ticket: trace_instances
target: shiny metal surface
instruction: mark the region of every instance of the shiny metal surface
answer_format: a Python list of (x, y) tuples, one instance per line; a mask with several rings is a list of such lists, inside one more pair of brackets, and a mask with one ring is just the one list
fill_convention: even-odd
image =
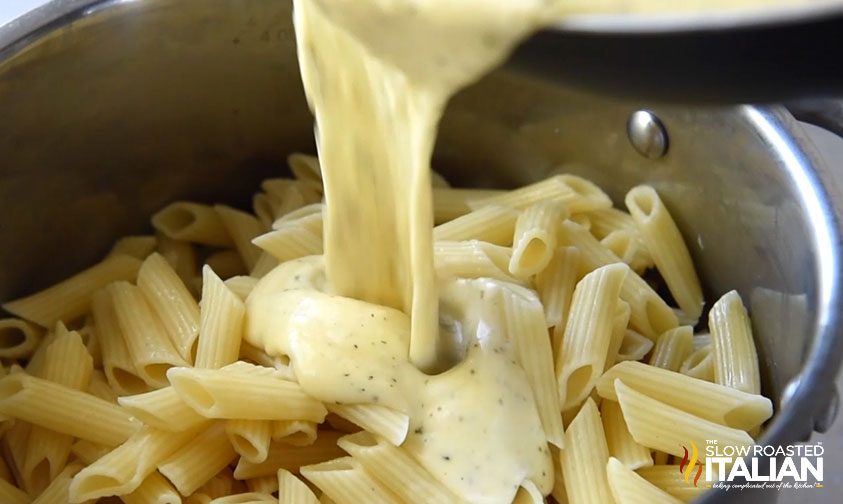
[[(246, 205), (261, 178), (283, 172), (285, 155), (294, 150), (313, 151), (312, 123), (299, 82), (288, 3), (275, 0), (147, 0), (103, 2), (81, 7), (79, 2), (61, 0), (48, 5), (31, 21), (0, 30), (0, 301), (30, 292), (97, 260), (119, 234), (145, 231), (150, 213), (177, 197)], [(764, 442), (782, 443), (804, 438), (816, 426), (824, 425), (843, 348), (840, 317), (843, 312), (839, 190), (791, 115), (781, 107), (690, 108), (608, 100), (534, 80), (506, 69), (495, 73), (455, 97), (442, 121), (434, 163), (454, 184), (511, 188), (563, 170), (593, 178), (620, 204), (627, 189), (642, 182), (654, 185), (670, 207), (690, 247), (709, 299), (737, 287), (753, 313), (766, 393), (775, 398), (777, 414), (764, 433)], [(626, 124), (632, 112), (652, 110), (670, 134), (670, 149), (659, 160), (642, 157), (627, 139)], [(705, 502), (721, 501), (725, 496), (713, 492)], [(787, 404), (778, 404), (789, 382)]]
[(668, 136), (663, 124), (653, 113), (645, 110), (640, 110), (631, 114), (630, 118), (627, 122), (627, 134), (632, 145), (641, 155), (653, 160), (658, 159), (665, 155), (667, 151), (669, 143)]

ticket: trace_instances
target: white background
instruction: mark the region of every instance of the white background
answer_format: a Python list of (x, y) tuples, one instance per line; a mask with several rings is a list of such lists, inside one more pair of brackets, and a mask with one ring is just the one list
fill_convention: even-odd
[[(826, 455), (824, 462), (826, 490), (802, 491), (795, 495), (782, 495), (778, 502), (785, 503), (816, 504), (836, 502), (840, 502), (843, 489), (843, 411), (829, 433), (813, 438), (824, 442)], [(843, 188), (843, 140), (823, 130), (807, 125), (806, 128), (824, 156), (829, 166), (840, 174), (839, 182)], [(0, 25), (45, 2), (45, 0), (0, 0)], [(843, 393), (843, 372), (837, 379), (837, 389)]]

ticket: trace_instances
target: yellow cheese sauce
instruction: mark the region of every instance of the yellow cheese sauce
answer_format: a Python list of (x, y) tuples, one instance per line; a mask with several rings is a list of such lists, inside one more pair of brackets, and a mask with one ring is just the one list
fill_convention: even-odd
[[(553, 466), (533, 395), (500, 320), (499, 294), (508, 284), (491, 280), (445, 279), (438, 287), (433, 265), (432, 211), (429, 165), (437, 124), (449, 97), (496, 64), (527, 34), (567, 13), (643, 11), (657, 3), (660, 9), (674, 7), (674, 2), (607, 0), (601, 2), (533, 0), (295, 0), (295, 22), (301, 71), (308, 101), (316, 119), (316, 135), (327, 199), (324, 227), (325, 255), (284, 263), (262, 279), (247, 300), (247, 340), (272, 355), (288, 355), (299, 383), (310, 394), (327, 403), (383, 405), (409, 414), (411, 429), (404, 446), (428, 471), (464, 501), (478, 503), (511, 503), (520, 485), (529, 479), (547, 496), (553, 484)], [(695, 6), (720, 7), (728, 2), (699, 1)]]

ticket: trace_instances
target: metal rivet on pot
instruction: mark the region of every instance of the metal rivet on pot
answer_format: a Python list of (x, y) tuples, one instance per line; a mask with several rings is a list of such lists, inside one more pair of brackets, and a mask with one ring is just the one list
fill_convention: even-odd
[(627, 123), (627, 133), (632, 146), (642, 155), (650, 159), (658, 159), (665, 155), (668, 149), (668, 138), (666, 130), (659, 118), (649, 111), (640, 110), (633, 113), (630, 117)]

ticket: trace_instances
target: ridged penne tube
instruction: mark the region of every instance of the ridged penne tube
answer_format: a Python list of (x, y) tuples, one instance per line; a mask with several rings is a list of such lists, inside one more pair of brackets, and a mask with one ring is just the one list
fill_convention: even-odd
[(196, 275), (197, 267), (197, 261), (196, 252), (190, 243), (171, 239), (163, 235), (158, 235), (158, 243), (157, 252), (161, 254), (167, 261), (186, 285), (192, 289), (192, 282)]
[(166, 374), (167, 370), (174, 366), (183, 366), (187, 364), (177, 351), (160, 322), (139, 288), (125, 282), (115, 282), (105, 289), (110, 295), (117, 321), (138, 375), (149, 385), (154, 388), (162, 388), (168, 384)]
[(625, 464), (613, 456), (607, 464), (607, 472), (609, 484), (614, 500), (618, 504), (680, 504), (681, 502), (649, 482), (637, 474)]
[(266, 252), (261, 252), (261, 253), (255, 265), (250, 272), (250, 276), (257, 278), (261, 278), (267, 274), (280, 264), (279, 260)]
[[(251, 276), (236, 276), (225, 280), (224, 285), (239, 298), (243, 301), (245, 300), (257, 284), (259, 279)], [(203, 289), (204, 287), (204, 280), (203, 282)]]
[(682, 470), (679, 465), (658, 465), (637, 470), (638, 474), (650, 483), (683, 502), (690, 502), (700, 496), (708, 490), (704, 485), (695, 486), (685, 481)]
[(649, 268), (653, 266), (653, 260), (649, 252), (638, 238), (638, 232), (631, 230), (619, 230), (611, 233), (599, 241), (600, 243), (618, 257), (632, 269), (640, 274)]
[(305, 227), (290, 224), (256, 237), (253, 241), (255, 245), (281, 262), (285, 262), (307, 256), (322, 254), (323, 250), (322, 236), (313, 232)]
[(195, 367), (216, 369), (231, 363), (237, 360), (239, 354), (242, 338), (242, 327), (245, 314), (245, 306), (242, 300), (226, 286), (210, 267), (206, 266), (203, 270), (203, 281), (202, 298), (200, 304), (200, 330), (195, 362)]
[(0, 412), (45, 428), (97, 443), (113, 446), (121, 443), (134, 433), (141, 425), (130, 414), (118, 406), (83, 392), (42, 379), (29, 376), (24, 373), (15, 373), (0, 379)]
[(297, 221), (315, 233), (322, 235), (324, 224), (324, 212), (325, 204), (320, 202), (307, 205), (297, 209), (287, 214), (280, 217), (273, 222), (272, 229), (278, 229), (290, 223)]
[(702, 333), (698, 334), (693, 334), (693, 350), (697, 350), (703, 347), (711, 346), (712, 342), (711, 335), (710, 333)]
[(511, 249), (479, 241), (473, 240), (465, 242), (435, 242), (434, 247), (434, 264), (437, 275), (441, 278), (477, 278), (484, 277), (516, 283), (521, 282), (509, 273), (508, 267), (511, 256)]
[(163, 388), (142, 394), (119, 397), (117, 402), (127, 411), (149, 426), (168, 431), (182, 431), (190, 429), (204, 422), (206, 418), (198, 414), (184, 402), (172, 386)]
[[(61, 322), (57, 322), (56, 327), (53, 331), (49, 331), (43, 336), (23, 369), (28, 373), (34, 376), (40, 375), (47, 349), (57, 336), (57, 331), (62, 330), (62, 332), (67, 332), (65, 327)], [(14, 363), (9, 369), (10, 373), (15, 366), (21, 367)]]
[(568, 217), (568, 210), (564, 205), (556, 201), (550, 200), (539, 202), (528, 207), (518, 216), (513, 237), (512, 255), (509, 265), (509, 271), (518, 278), (524, 279), (541, 271), (549, 264), (556, 247), (558, 225)]
[(3, 435), (2, 440), (0, 440), (2, 444), (2, 455), (8, 463), (15, 481), (23, 482), (21, 471), (23, 466), (26, 453), (26, 446), (32, 425), (24, 421), (14, 420), (12, 424)]
[[(39, 494), (37, 498), (31, 502), (34, 504), (67, 504), (69, 501), (69, 487), (73, 477), (83, 468), (82, 464), (76, 462), (69, 464), (60, 471)], [(6, 500), (1, 500), (6, 504)]]
[(573, 215), (569, 216), (569, 219), (573, 222), (577, 224), (585, 229), (590, 231), (591, 227), (591, 221), (588, 214), (582, 213), (578, 213)]
[(134, 281), (141, 264), (138, 259), (124, 255), (117, 255), (105, 259), (99, 263), (46, 289), (26, 297), (3, 304), (2, 308), (12, 314), (46, 328), (50, 328), (58, 321), (69, 322), (80, 317), (89, 311), (94, 292), (112, 282), (119, 281)]
[(762, 395), (748, 393), (729, 387), (697, 379), (675, 372), (647, 365), (639, 362), (628, 361), (617, 364), (609, 370), (598, 380), (597, 391), (602, 397), (612, 400), (617, 400), (617, 394), (613, 386), (618, 378), (629, 388), (651, 397), (656, 397), (659, 401), (701, 418), (737, 429), (748, 430), (759, 426), (773, 415), (772, 401)]
[(35, 326), (21, 319), (9, 318), (5, 319), (0, 319), (0, 358), (11, 359), (24, 359), (32, 356), (42, 339), (42, 331)]
[(605, 400), (601, 402), (600, 410), (606, 441), (610, 456), (619, 460), (632, 470), (654, 465), (650, 450), (639, 444), (633, 439), (624, 420), (620, 406), (617, 402)]
[(124, 504), (182, 504), (182, 498), (170, 482), (157, 471), (152, 471), (133, 492), (119, 496)]
[(635, 441), (644, 446), (680, 457), (684, 455), (683, 447), (693, 442), (700, 446), (706, 446), (707, 440), (716, 440), (720, 446), (744, 447), (754, 444), (753, 439), (744, 431), (724, 426), (691, 414), (641, 393), (624, 384), (620, 379), (615, 379), (614, 388), (629, 430)]
[(649, 360), (649, 365), (678, 372), (684, 360), (693, 350), (693, 328), (689, 326), (681, 326), (674, 329), (667, 331), (661, 335), (657, 341)]
[(591, 182), (583, 178), (573, 175), (555, 175), (544, 180), (505, 193), (501, 195), (469, 202), (469, 206), (473, 209), (479, 208), (491, 204), (503, 205), (518, 209), (524, 209), (540, 201), (551, 200), (563, 203), (571, 213), (586, 212), (603, 208), (610, 208), (612, 204), (610, 199), (601, 189)]
[(110, 256), (122, 254), (134, 257), (140, 260), (144, 260), (148, 255), (155, 251), (157, 244), (157, 240), (155, 236), (149, 235), (140, 235), (136, 236), (126, 236), (118, 240), (112, 247), (108, 255)]
[(279, 502), (277, 498), (270, 494), (259, 493), (255, 492), (247, 492), (245, 493), (237, 494), (215, 498), (208, 503), (211, 504), (251, 504), (274, 503)]
[(221, 278), (226, 279), (240, 275), (247, 275), (248, 271), (239, 254), (233, 250), (222, 250), (211, 255), (205, 260), (205, 264), (211, 268)]
[(265, 420), (255, 420), (233, 419), (225, 422), (225, 433), (231, 445), (238, 455), (253, 463), (258, 463), (262, 462), (266, 459), (268, 452), (273, 430), (272, 422)]
[(508, 207), (496, 205), (489, 205), (436, 226), (433, 231), (435, 241), (455, 241), (478, 240), (503, 246), (508, 246), (512, 244), (515, 227), (519, 214), (516, 210)]
[(628, 361), (628, 360), (635, 361), (642, 360), (652, 349), (654, 345), (653, 341), (631, 329), (627, 329), (622, 340), (615, 362)]
[(91, 464), (109, 452), (112, 448), (85, 440), (78, 440), (72, 445), (71, 452), (76, 458), (86, 465), (90, 465)]
[(14, 485), (4, 480), (0, 480), (0, 502), (7, 504), (30, 504), (32, 500), (28, 494)]
[(182, 432), (174, 432), (164, 431), (150, 427), (144, 427), (123, 443), (85, 468), (76, 475), (70, 487), (71, 502), (76, 503), (86, 500), (112, 495), (123, 495), (135, 491), (148, 476), (169, 456), (193, 439), (205, 425)]
[[(26, 453), (21, 474), (27, 488), (36, 493), (43, 491), (65, 466), (68, 460), (74, 439), (72, 436), (34, 425), (29, 435)], [(77, 390), (87, 390), (93, 369), (93, 362), (77, 332), (71, 331), (56, 338), (46, 351), (41, 377), (46, 380)]]
[(637, 231), (637, 227), (631, 215), (621, 210), (614, 208), (606, 208), (592, 211), (586, 214), (589, 218), (591, 224), (590, 231), (598, 240), (601, 240), (613, 232), (622, 230), (633, 231)]
[(708, 345), (692, 352), (683, 362), (680, 368), (680, 372), (685, 375), (702, 380), (714, 383), (715, 379), (714, 354), (712, 345)]
[(302, 481), (291, 472), (284, 469), (279, 469), (277, 474), (279, 493), (279, 502), (293, 504), (319, 504), (319, 500), (310, 488)]
[(560, 412), (560, 399), (556, 387), (557, 382), (554, 372), (554, 363), (551, 351), (551, 345), (540, 300), (532, 291), (514, 286), (502, 290), (505, 333), (515, 345), (515, 349), (518, 360), (525, 372), (534, 396), (540, 419), (548, 442), (560, 448), (564, 448), (564, 429)]
[(344, 434), (334, 431), (324, 431), (319, 433), (315, 442), (309, 446), (294, 447), (283, 443), (273, 442), (270, 447), (266, 460), (258, 464), (251, 463), (243, 459), (239, 460), (234, 472), (235, 478), (241, 480), (272, 475), (280, 468), (298, 472), (300, 466), (315, 464), (323, 462), (342, 456), (344, 452), (337, 445), (337, 440)]
[(320, 164), (318, 158), (314, 156), (301, 153), (293, 153), (288, 156), (287, 161), (289, 167), (296, 179), (319, 190), (320, 194), (322, 189), (322, 177)]
[[(637, 274), (628, 274), (621, 291), (621, 299), (630, 304), (631, 312), (630, 324), (640, 333), (655, 340), (663, 332), (678, 326), (678, 321), (676, 315), (663, 299)], [(570, 221), (564, 221), (560, 227), (559, 241), (561, 245), (574, 246), (581, 250), (581, 273), (586, 273), (605, 265), (622, 262), (619, 258), (603, 246), (586, 230)]]
[(0, 480), (8, 482), (14, 482), (15, 480), (11, 470), (8, 464), (3, 456), (0, 456)]
[(249, 270), (253, 269), (260, 255), (260, 249), (253, 244), (252, 240), (265, 232), (265, 228), (257, 218), (250, 214), (222, 205), (216, 205), (214, 208), (221, 219), (223, 225), (227, 231), (235, 247)]
[(565, 434), (565, 448), (560, 451), (560, 459), (568, 502), (575, 504), (586, 503), (602, 504), (613, 502), (605, 468), (610, 457), (599, 412), (593, 400), (588, 398), (579, 412), (568, 427)]
[(280, 420), (272, 422), (272, 432), (271, 437), (273, 441), (277, 441), (294, 446), (306, 446), (314, 443), (317, 438), (317, 424), (313, 422), (298, 420)]
[[(559, 247), (555, 251), (551, 260), (545, 269), (538, 273), (535, 278), (536, 290), (541, 300), (545, 313), (547, 327), (564, 326), (578, 278), (579, 262), (579, 250), (573, 247)], [(554, 339), (554, 355), (561, 339), (558, 343)]]
[(212, 206), (182, 201), (183, 202), (173, 202), (152, 216), (152, 224), (155, 229), (169, 238), (180, 241), (184, 241), (213, 246), (223, 247), (232, 245), (232, 240), (219, 215)]
[(709, 327), (712, 337), (715, 375), (715, 381), (723, 385), (754, 394), (760, 394), (760, 378), (757, 354), (749, 318), (739, 294), (733, 290), (722, 296), (713, 306), (709, 314)]
[(554, 482), (551, 494), (558, 504), (568, 504), (567, 494), (565, 488), (564, 477), (561, 466), (560, 452), (558, 448), (551, 446), (550, 448), (554, 466)]
[(368, 432), (382, 437), (397, 446), (401, 445), (406, 438), (409, 428), (409, 416), (404, 413), (388, 408), (377, 405), (336, 405), (326, 404), (329, 411), (359, 426)]
[(235, 459), (237, 454), (225, 434), (225, 427), (222, 421), (211, 425), (158, 464), (158, 469), (178, 490), (183, 495), (190, 495), (203, 485)]
[(631, 310), (628, 303), (619, 300), (615, 308), (612, 326), (612, 333), (604, 366), (604, 371), (610, 368), (616, 361), (626, 333), (627, 332)]
[(277, 493), (279, 489), (277, 476), (268, 476), (264, 477), (256, 478), (246, 480), (246, 486), (249, 491), (258, 493), (271, 494)]
[(298, 384), (260, 371), (257, 366), (245, 367), (241, 366), (237, 368), (224, 367), (218, 370), (181, 368), (173, 368), (166, 374), (173, 386), (185, 402), (200, 414), (209, 418), (268, 420), (309, 420), (319, 423), (323, 421), (327, 411), (322, 403), (307, 395)]
[(138, 274), (137, 284), (147, 302), (157, 317), (181, 357), (186, 361), (192, 363), (195, 352), (195, 344), (199, 331), (199, 306), (187, 288), (166, 260), (160, 254), (154, 253), (143, 262)]
[[(438, 225), (455, 219), (472, 211), (469, 203), (473, 201), (478, 201), (505, 194), (507, 192), (501, 190), (448, 188), (434, 187), (432, 191), (433, 199), (434, 221)], [(502, 206), (500, 205), (486, 205), (489, 206)]]
[(258, 192), (253, 195), (252, 202), (252, 211), (264, 227), (270, 227), (276, 218), (282, 214), (281, 207), (281, 203), (278, 199), (263, 192)]
[(562, 344), (556, 359), (556, 374), (559, 395), (563, 411), (580, 404), (588, 395), (604, 369), (613, 331), (614, 319), (619, 293), (629, 270), (626, 265), (620, 263), (602, 267), (585, 276), (576, 286)]
[(304, 466), (300, 469), (302, 475), (335, 501), (347, 504), (399, 504), (404, 502), (371, 476), (362, 466), (359, 461), (351, 457), (344, 457), (319, 464)]
[(625, 197), (625, 203), (655, 264), (683, 312), (693, 319), (697, 319), (701, 315), (704, 302), (702, 291), (690, 254), (679, 230), (670, 214), (655, 190), (651, 186), (641, 185), (630, 190)]
[(449, 504), (461, 501), (406, 452), (385, 440), (366, 432), (360, 432), (339, 438), (338, 445), (355, 459), (361, 463), (365, 471), (405, 502), (417, 502)]
[(103, 370), (110, 386), (120, 395), (137, 394), (147, 390), (148, 386), (138, 374), (119, 325), (110, 294), (104, 288), (94, 294), (92, 304), (92, 311), (101, 348), (103, 365)]

